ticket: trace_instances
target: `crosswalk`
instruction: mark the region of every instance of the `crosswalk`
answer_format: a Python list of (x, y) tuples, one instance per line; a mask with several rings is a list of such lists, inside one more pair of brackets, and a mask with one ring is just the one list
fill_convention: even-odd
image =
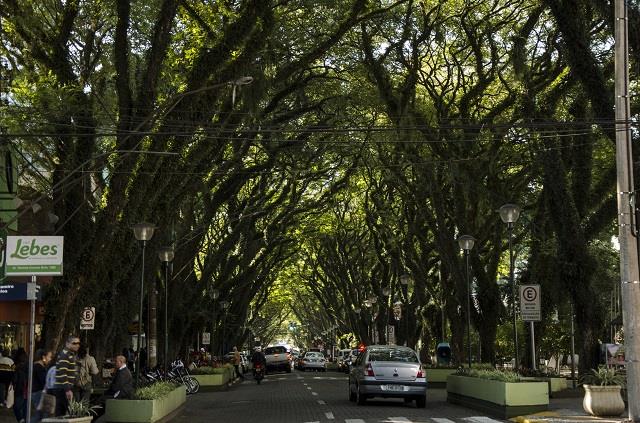
[[(342, 420), (336, 419), (332, 413), (325, 413), (325, 419), (332, 422), (357, 423), (502, 423), (505, 421), (493, 419), (485, 416), (476, 416), (453, 419), (441, 417), (423, 417), (416, 420), (401, 416), (394, 417), (390, 417), (380, 420), (379, 418), (366, 420), (357, 418), (358, 419), (351, 418)], [(303, 423), (322, 423), (319, 421), (309, 421)]]

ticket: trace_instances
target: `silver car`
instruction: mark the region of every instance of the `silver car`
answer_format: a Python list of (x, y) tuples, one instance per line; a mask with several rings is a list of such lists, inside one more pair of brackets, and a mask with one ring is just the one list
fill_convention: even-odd
[(424, 408), (426, 403), (427, 379), (418, 356), (414, 350), (407, 347), (388, 345), (373, 345), (367, 347), (363, 352), (359, 354), (349, 374), (349, 401), (355, 401), (359, 405), (364, 405), (367, 399), (373, 397), (396, 398), (403, 398), (406, 404), (415, 399), (417, 408)]
[(311, 351), (305, 353), (300, 362), (300, 369), (304, 371), (309, 370), (313, 370), (325, 372), (326, 370), (326, 361), (324, 355), (320, 352), (315, 352)]

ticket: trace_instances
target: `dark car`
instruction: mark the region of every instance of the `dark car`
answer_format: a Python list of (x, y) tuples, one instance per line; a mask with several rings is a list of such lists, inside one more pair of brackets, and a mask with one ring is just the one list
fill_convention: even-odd
[(426, 376), (416, 352), (412, 349), (407, 347), (387, 345), (371, 345), (359, 354), (349, 374), (349, 401), (355, 401), (359, 405), (365, 404), (366, 400), (373, 397), (394, 398), (403, 398), (406, 404), (414, 399), (418, 408), (424, 408), (426, 404), (427, 381)]

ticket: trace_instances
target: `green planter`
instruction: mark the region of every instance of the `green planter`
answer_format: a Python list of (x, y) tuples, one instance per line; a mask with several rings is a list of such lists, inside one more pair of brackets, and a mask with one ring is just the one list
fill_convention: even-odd
[(152, 423), (160, 420), (173, 412), (186, 402), (186, 390), (184, 386), (180, 386), (174, 390), (165, 397), (154, 400), (123, 400), (111, 399), (107, 400), (106, 405), (105, 422), (131, 423), (146, 422)]
[(200, 385), (200, 389), (205, 391), (210, 390), (223, 390), (227, 389), (230, 381), (229, 373), (225, 371), (221, 373), (216, 374), (202, 375), (193, 375), (192, 377), (196, 379)]
[(547, 382), (549, 387), (549, 393), (550, 397), (554, 397), (554, 394), (562, 391), (568, 389), (568, 382), (566, 378), (562, 377), (541, 377), (537, 378), (535, 377), (523, 377), (522, 380), (532, 381), (536, 381)]
[(429, 387), (436, 388), (445, 388), (446, 386), (448, 376), (456, 373), (457, 370), (452, 368), (425, 368), (427, 382)]
[(475, 409), (506, 419), (547, 410), (549, 403), (549, 387), (548, 382), (504, 382), (465, 376), (449, 375), (447, 379), (447, 402), (458, 404)]

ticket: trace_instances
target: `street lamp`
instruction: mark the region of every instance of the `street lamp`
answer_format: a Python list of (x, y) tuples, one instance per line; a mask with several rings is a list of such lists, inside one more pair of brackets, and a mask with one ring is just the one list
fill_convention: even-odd
[(224, 356), (224, 346), (226, 334), (226, 318), (227, 310), (230, 304), (228, 301), (220, 301), (220, 304), (223, 310), (223, 324), (222, 331), (221, 348), (222, 350), (221, 357)]
[[(213, 289), (211, 292), (212, 297), (214, 301), (213, 302), (213, 312), (212, 323), (211, 334), (212, 340), (215, 335), (216, 321), (216, 312), (217, 300), (219, 297), (220, 293), (218, 289)], [(213, 349), (213, 345), (211, 345), (211, 352), (213, 358), (214, 353)], [(216, 351), (219, 355), (219, 349)], [(220, 348), (222, 348), (221, 344)]]
[(512, 306), (513, 322), (514, 354), (514, 368), (517, 369), (519, 365), (518, 354), (518, 341), (517, 326), (516, 303), (516, 290), (514, 276), (514, 262), (512, 245), (513, 225), (518, 220), (520, 212), (519, 206), (509, 203), (500, 207), (499, 212), (501, 220), (507, 224), (508, 232), (509, 256), (510, 261), (509, 280), (512, 287)]
[(400, 277), (400, 281), (402, 288), (404, 296), (405, 302), (405, 311), (404, 316), (405, 326), (405, 346), (409, 346), (409, 332), (408, 305), (409, 301), (408, 286), (411, 279), (410, 275), (406, 274), (402, 274)]
[(469, 235), (463, 235), (458, 238), (458, 243), (460, 247), (464, 252), (466, 263), (466, 271), (467, 293), (467, 333), (468, 355), (468, 362), (469, 370), (471, 367), (471, 333), (470, 302), (471, 296), (470, 287), (469, 256), (469, 252), (473, 247), (476, 240), (475, 238)]
[(143, 222), (132, 226), (135, 238), (139, 241), (142, 241), (142, 263), (140, 285), (140, 293), (138, 326), (137, 343), (137, 348), (138, 352), (136, 356), (135, 367), (136, 377), (135, 381), (136, 387), (138, 387), (141, 372), (140, 365), (141, 335), (142, 325), (143, 307), (144, 285), (145, 255), (146, 242), (150, 240), (153, 236), (156, 226), (149, 223)]
[(164, 298), (164, 357), (163, 355), (164, 363), (164, 369), (166, 373), (168, 370), (168, 334), (169, 330), (168, 323), (168, 274), (169, 264), (173, 261), (174, 257), (174, 249), (171, 247), (162, 247), (158, 252), (158, 256), (160, 260), (165, 264), (165, 275)]

